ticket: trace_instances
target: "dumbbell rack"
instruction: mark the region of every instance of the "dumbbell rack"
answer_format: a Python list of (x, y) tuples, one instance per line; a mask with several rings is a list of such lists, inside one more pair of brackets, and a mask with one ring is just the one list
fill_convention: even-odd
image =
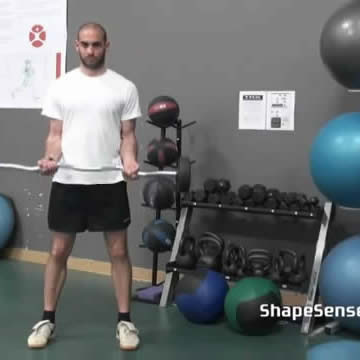
[[(169, 166), (177, 170), (179, 164), (179, 160), (181, 156), (182, 152), (182, 129), (190, 126), (196, 123), (196, 120), (183, 125), (182, 120), (179, 118), (175, 124), (170, 127), (176, 128), (176, 143), (178, 151), (178, 159), (175, 166)], [(158, 266), (159, 253), (155, 251), (153, 252), (152, 267), (152, 286), (158, 286), (157, 280)], [(176, 222), (176, 229), (178, 224), (181, 212), (181, 194), (178, 190), (178, 187), (176, 186), (175, 200)], [(146, 122), (161, 129), (161, 139), (166, 138), (166, 128), (159, 126), (150, 120)], [(161, 209), (155, 209), (155, 218), (160, 220), (161, 216)], [(153, 164), (146, 160), (144, 162), (150, 165), (154, 166)], [(159, 170), (163, 170), (163, 167), (158, 167)], [(140, 245), (140, 247), (145, 247), (144, 245)], [(148, 206), (143, 204), (143, 206)], [(138, 290), (143, 290), (143, 288)]]
[[(193, 211), (196, 208), (210, 209), (224, 211), (235, 211), (249, 213), (266, 215), (285, 216), (312, 219), (320, 223), (318, 237), (316, 243), (313, 264), (308, 289), (306, 295), (305, 307), (314, 308), (314, 305), (319, 302), (318, 282), (320, 270), (326, 246), (326, 240), (330, 224), (332, 220), (333, 204), (330, 202), (325, 202), (321, 212), (315, 213), (296, 211), (274, 209), (258, 208), (252, 208), (244, 206), (239, 206), (216, 204), (200, 203), (183, 201), (181, 205), (181, 213), (173, 247), (170, 258), (169, 266), (167, 266), (166, 275), (162, 294), (160, 302), (160, 307), (165, 307), (172, 301), (175, 287), (181, 273), (186, 273), (193, 272), (194, 270), (175, 268), (170, 265), (175, 262), (181, 244), (181, 240), (185, 231), (189, 228)], [(308, 317), (303, 317), (301, 327), (301, 333), (307, 335), (313, 330), (314, 324), (314, 318), (310, 316)], [(227, 281), (235, 280), (227, 276)]]

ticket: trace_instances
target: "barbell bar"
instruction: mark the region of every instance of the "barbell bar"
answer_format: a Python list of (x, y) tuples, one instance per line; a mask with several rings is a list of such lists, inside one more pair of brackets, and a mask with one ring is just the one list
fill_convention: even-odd
[[(162, 170), (156, 171), (138, 171), (138, 177), (155, 176), (176, 176), (176, 184), (178, 192), (188, 192), (190, 188), (191, 182), (191, 163), (188, 157), (179, 157), (178, 167), (176, 171), (166, 171)], [(79, 168), (71, 165), (60, 163), (58, 165), (59, 168), (67, 169), (71, 169), (77, 171), (91, 172), (112, 171), (117, 170), (124, 171), (123, 167), (118, 165), (86, 168)], [(6, 163), (0, 163), (0, 168), (7, 168), (20, 170), (34, 172), (39, 172), (41, 167), (37, 166), (26, 166), (18, 164)]]

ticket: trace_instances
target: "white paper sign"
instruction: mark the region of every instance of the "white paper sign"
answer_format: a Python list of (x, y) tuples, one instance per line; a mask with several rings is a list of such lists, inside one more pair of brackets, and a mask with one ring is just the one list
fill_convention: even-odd
[(256, 130), (287, 131), (294, 131), (295, 115), (295, 91), (240, 91), (239, 100), (239, 129)]
[(267, 110), (266, 129), (276, 131), (294, 131), (295, 99), (295, 91), (271, 91), (267, 93)]
[(51, 82), (65, 72), (65, 67), (67, 36), (67, 0), (0, 0), (0, 108), (41, 108), (42, 100)]
[(241, 91), (239, 97), (239, 129), (249, 129), (264, 130), (266, 125), (266, 92), (262, 91)]

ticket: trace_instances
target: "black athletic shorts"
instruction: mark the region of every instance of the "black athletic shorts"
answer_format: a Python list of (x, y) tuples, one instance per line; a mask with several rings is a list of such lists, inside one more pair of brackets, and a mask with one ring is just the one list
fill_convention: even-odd
[(126, 229), (130, 224), (130, 212), (127, 191), (127, 183), (124, 181), (113, 184), (104, 184), (90, 185), (64, 184), (53, 182), (51, 188), (48, 213), (48, 225), (51, 230), (58, 232), (74, 232), (95, 231), (99, 232), (108, 231), (116, 231)]

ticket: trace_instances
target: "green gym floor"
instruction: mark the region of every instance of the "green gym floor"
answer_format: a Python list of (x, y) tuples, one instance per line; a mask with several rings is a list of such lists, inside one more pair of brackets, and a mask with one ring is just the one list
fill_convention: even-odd
[(214, 325), (203, 326), (191, 324), (184, 319), (175, 306), (161, 308), (156, 305), (134, 301), (132, 307), (132, 317), (141, 333), (141, 346), (136, 352), (121, 352), (115, 337), (116, 315), (116, 307), (110, 277), (70, 270), (57, 313), (57, 325), (56, 338), (47, 348), (40, 350), (27, 349), (26, 340), (32, 325), (41, 317), (42, 307), (43, 265), (34, 264), (4, 259), (0, 259), (0, 360), (34, 360), (95, 359), (99, 360), (124, 359), (169, 359), (173, 360), (196, 359), (206, 360), (219, 359), (224, 356), (228, 359), (260, 360), (283, 359), (299, 360), (306, 358), (306, 340), (300, 333), (298, 325), (288, 324), (275, 333), (264, 337), (247, 337), (231, 331), (224, 321)]

